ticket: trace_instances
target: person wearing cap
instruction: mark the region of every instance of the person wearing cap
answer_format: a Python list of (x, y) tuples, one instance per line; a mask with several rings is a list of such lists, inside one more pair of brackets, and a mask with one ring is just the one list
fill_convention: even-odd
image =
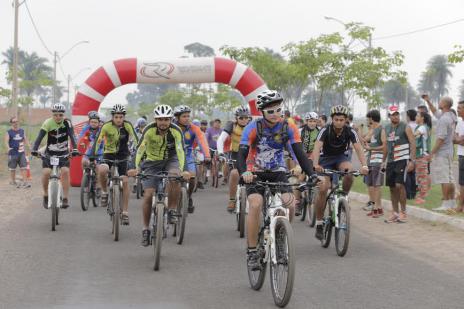
[[(4, 139), (5, 147), (8, 151), (8, 165), (10, 172), (10, 185), (16, 186), (18, 188), (22, 187), (25, 188), (29, 188), (31, 185), (27, 181), (27, 160), (26, 156), (25, 147), (26, 145), (29, 149), (31, 148), (28, 140), (23, 129), (19, 127), (19, 121), (17, 117), (11, 117), (10, 122), (11, 127), (6, 133)], [(19, 165), (22, 177), (22, 184), (16, 183), (16, 169)]]
[[(393, 211), (392, 215), (384, 222), (388, 223), (401, 222), (406, 222), (407, 218), (406, 209), (406, 195), (405, 184), (407, 172), (413, 171), (416, 157), (416, 149), (415, 138), (412, 129), (404, 122), (400, 121), (400, 115), (398, 105), (391, 105), (388, 109), (390, 123), (386, 125), (385, 130), (387, 139), (386, 156), (383, 161), (386, 162), (386, 186), (389, 186)], [(384, 162), (383, 168), (385, 168)]]

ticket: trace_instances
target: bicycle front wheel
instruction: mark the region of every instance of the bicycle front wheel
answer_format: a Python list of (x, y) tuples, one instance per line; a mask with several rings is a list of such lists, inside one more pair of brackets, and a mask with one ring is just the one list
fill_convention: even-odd
[(153, 244), (154, 250), (154, 269), (155, 271), (159, 270), (161, 250), (162, 246), (162, 242), (164, 230), (164, 205), (160, 203), (156, 205), (155, 223), (154, 221), (155, 229), (154, 227), (153, 231), (155, 234), (153, 238), (154, 242)]
[(295, 275), (295, 253), (292, 228), (288, 220), (284, 218), (277, 218), (275, 226), (275, 250), (276, 264), (272, 259), (270, 265), (271, 287), (275, 304), (280, 307), (285, 307), (290, 300), (292, 293)]
[(175, 227), (177, 240), (177, 244), (181, 245), (183, 241), (185, 230), (186, 222), (188, 214), (188, 200), (187, 191), (185, 187), (181, 187), (181, 195), (178, 204), (177, 208), (177, 212), (179, 216)]
[(349, 242), (350, 236), (350, 209), (347, 200), (343, 198), (340, 198), (338, 206), (338, 227), (335, 227), (335, 243), (336, 251), (338, 256), (343, 257), (346, 253), (348, 249)]
[(246, 210), (247, 196), (245, 187), (241, 187), (240, 190), (240, 208), (238, 224), (239, 228), (239, 232), (240, 238), (244, 238), (245, 234), (245, 229), (246, 215)]
[(213, 159), (212, 165), (211, 166), (212, 184), (213, 187), (216, 188), (218, 187), (219, 179), (218, 166), (217, 162)]
[(58, 205), (59, 185), (59, 180), (57, 179), (51, 179), (49, 182), (49, 194), (51, 213), (51, 230), (54, 231), (56, 230), (57, 221), (58, 217)]
[(323, 237), (321, 241), (321, 244), (323, 248), (325, 248), (329, 247), (331, 240), (332, 231), (333, 223), (331, 215), (330, 206), (327, 202), (324, 214), (323, 231)]
[(121, 197), (121, 191), (119, 185), (115, 185), (113, 188), (112, 195), (112, 201), (113, 213), (112, 217), (113, 231), (113, 237), (114, 241), (118, 241), (119, 239), (119, 223), (121, 212), (120, 214), (122, 200)]
[(80, 193), (80, 197), (81, 207), (83, 211), (87, 211), (89, 206), (90, 198), (90, 191), (91, 183), (89, 175), (89, 173), (85, 171), (82, 177)]

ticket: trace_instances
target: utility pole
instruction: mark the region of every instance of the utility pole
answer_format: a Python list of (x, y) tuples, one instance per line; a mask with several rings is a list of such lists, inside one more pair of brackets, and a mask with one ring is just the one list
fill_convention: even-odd
[(18, 26), (19, 20), (18, 22), (19, 14), (19, 0), (14, 0), (15, 17), (14, 24), (14, 36), (13, 59), (13, 74), (12, 79), (13, 77), (12, 84), (12, 109), (10, 114), (13, 116), (18, 117), (18, 53), (19, 55), (18, 48)]
[(56, 87), (57, 82), (56, 75), (57, 57), (57, 53), (55, 50), (54, 54), (53, 69), (53, 79), (52, 96), (52, 104), (55, 104), (56, 102), (56, 94), (57, 90)]
[(71, 75), (68, 74), (67, 79), (67, 110), (69, 111), (71, 106), (70, 105), (70, 87), (71, 79)]

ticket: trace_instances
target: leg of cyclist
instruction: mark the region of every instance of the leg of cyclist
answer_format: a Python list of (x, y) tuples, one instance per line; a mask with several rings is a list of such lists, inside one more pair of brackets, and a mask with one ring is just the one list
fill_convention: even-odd
[(229, 186), (229, 201), (227, 209), (229, 212), (233, 212), (235, 208), (236, 197), (238, 182), (239, 184), (239, 174), (237, 169), (233, 169), (230, 173)]
[(150, 243), (150, 231), (149, 227), (152, 208), (152, 200), (155, 189), (150, 187), (151, 188), (148, 188), (144, 187), (143, 205), (142, 216), (142, 224), (143, 228), (142, 233), (142, 240), (141, 245), (147, 247)]
[(81, 160), (82, 168), (84, 170), (89, 167), (90, 163), (90, 162), (87, 156), (83, 156), (85, 157), (82, 157), (82, 162)]
[(190, 178), (188, 190), (189, 201), (188, 210), (189, 213), (193, 213), (195, 208), (193, 204), (193, 201), (192, 196), (195, 186), (196, 178), (196, 167), (194, 158), (191, 156), (186, 156), (186, 161), (185, 163), (187, 168), (186, 169), (190, 174)]
[[(170, 181), (167, 186), (168, 198), (168, 217), (169, 223), (173, 224), (177, 222), (177, 207), (179, 200), (181, 192), (181, 183), (174, 181)], [(170, 176), (180, 176), (181, 173), (179, 167), (177, 159), (176, 161), (170, 163), (166, 168)]]
[[(342, 186), (345, 193), (348, 194), (352, 186), (353, 182), (353, 176), (351, 175), (345, 175), (347, 176), (343, 177), (343, 184)], [(352, 171), (352, 163), (349, 161), (344, 161), (339, 164), (338, 169), (340, 171)]]
[(260, 268), (259, 257), (257, 250), (257, 246), (259, 229), (259, 223), (263, 201), (263, 196), (259, 193), (253, 193), (248, 196), (249, 205), (249, 209), (247, 217), (247, 242), (248, 246), (247, 253), (247, 262), (249, 269), (256, 270)]
[(46, 209), (48, 209), (48, 188), (49, 178), (51, 173), (51, 169), (49, 168), (43, 168), (42, 174), (42, 178), (43, 196), (43, 207)]
[(289, 210), (289, 216), (290, 222), (292, 222), (295, 214), (295, 198), (293, 194), (294, 193), (283, 193), (281, 197), (283, 205), (285, 205)]
[(70, 167), (65, 166), (61, 167), (61, 182), (63, 190), (63, 194), (62, 207), (63, 208), (65, 209), (69, 207), (69, 199), (68, 201), (70, 182), (69, 168)]
[(106, 164), (100, 164), (98, 167), (98, 176), (101, 189), (101, 207), (107, 207), (108, 203), (108, 191), (107, 184), (108, 180), (107, 180), (109, 168), (110, 167)]
[(319, 188), (315, 203), (316, 209), (316, 232), (315, 237), (320, 240), (322, 240), (323, 234), (323, 218), (326, 205), (326, 201), (327, 193), (331, 185), (330, 177), (320, 177), (321, 181), (318, 186)]

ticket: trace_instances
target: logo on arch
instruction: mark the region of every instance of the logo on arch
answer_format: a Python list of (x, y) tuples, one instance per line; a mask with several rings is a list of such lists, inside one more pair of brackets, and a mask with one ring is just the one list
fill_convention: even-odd
[(166, 62), (156, 62), (152, 63), (143, 63), (143, 65), (140, 69), (140, 74), (145, 77), (148, 78), (157, 79), (159, 78), (168, 79), (172, 78), (170, 76), (174, 70), (174, 65), (170, 63)]

